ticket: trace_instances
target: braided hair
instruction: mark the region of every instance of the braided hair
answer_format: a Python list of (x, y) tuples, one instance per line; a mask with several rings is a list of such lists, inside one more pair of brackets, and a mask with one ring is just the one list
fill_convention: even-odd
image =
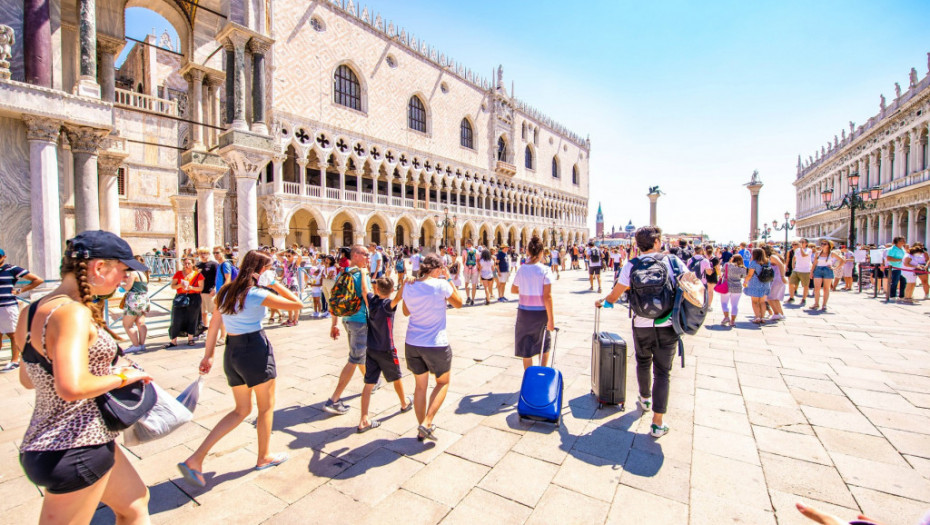
[[(98, 302), (92, 292), (88, 278), (88, 264), (91, 259), (83, 259), (75, 258), (65, 255), (62, 259), (60, 270), (60, 275), (72, 274), (77, 280), (81, 303), (90, 310), (94, 322), (98, 327), (102, 328), (116, 340), (122, 340), (122, 338), (107, 326), (103, 313), (103, 306), (105, 303), (101, 301)], [(66, 252), (70, 253), (70, 242)]]

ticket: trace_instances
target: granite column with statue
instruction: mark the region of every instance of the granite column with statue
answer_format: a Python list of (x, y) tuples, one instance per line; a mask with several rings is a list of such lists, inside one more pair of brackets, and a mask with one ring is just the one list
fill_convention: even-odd
[(758, 171), (754, 171), (750, 182), (745, 185), (751, 193), (750, 226), (749, 239), (753, 240), (757, 238), (759, 233), (758, 224), (758, 207), (759, 193), (763, 185), (761, 181), (758, 177)]

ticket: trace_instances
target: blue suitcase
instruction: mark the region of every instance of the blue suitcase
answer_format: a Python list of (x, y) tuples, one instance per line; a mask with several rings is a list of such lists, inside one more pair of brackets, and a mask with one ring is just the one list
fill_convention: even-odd
[[(551, 367), (535, 366), (530, 366), (525, 371), (522, 381), (517, 409), (520, 418), (554, 423), (559, 427), (563, 395), (563, 378), (561, 372)], [(554, 362), (556, 336), (552, 337), (551, 358)], [(558, 327), (554, 332), (557, 336)]]

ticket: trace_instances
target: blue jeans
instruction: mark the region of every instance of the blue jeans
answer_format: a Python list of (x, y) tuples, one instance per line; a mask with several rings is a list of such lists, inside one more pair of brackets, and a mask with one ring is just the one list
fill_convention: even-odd
[(896, 289), (898, 293), (897, 297), (904, 298), (905, 288), (906, 284), (903, 278), (901, 269), (897, 268), (891, 268), (889, 299), (896, 297)]

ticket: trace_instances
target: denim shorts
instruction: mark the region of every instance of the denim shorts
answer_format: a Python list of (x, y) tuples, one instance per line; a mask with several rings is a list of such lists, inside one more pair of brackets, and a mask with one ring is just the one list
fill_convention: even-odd
[(348, 362), (352, 364), (362, 365), (366, 364), (367, 337), (367, 323), (362, 322), (342, 321), (346, 330), (349, 344), (349, 355)]
[(816, 266), (813, 273), (813, 278), (828, 279), (834, 279), (834, 274), (832, 267), (823, 266)]

